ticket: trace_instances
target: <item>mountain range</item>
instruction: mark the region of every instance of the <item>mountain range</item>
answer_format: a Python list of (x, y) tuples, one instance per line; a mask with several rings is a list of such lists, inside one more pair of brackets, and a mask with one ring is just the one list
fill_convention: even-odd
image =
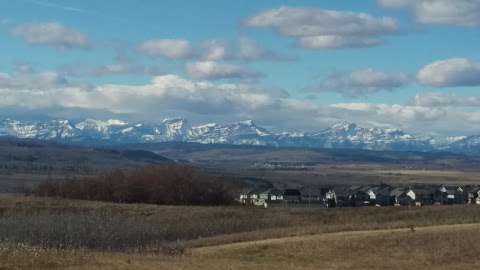
[(272, 132), (255, 124), (252, 120), (223, 124), (212, 123), (198, 126), (191, 126), (186, 119), (180, 118), (165, 119), (160, 124), (130, 123), (120, 120), (110, 120), (106, 121), (91, 119), (75, 122), (63, 119), (39, 121), (26, 121), (9, 118), (0, 119), (0, 136), (9, 136), (24, 139), (32, 139), (56, 141), (67, 143), (107, 144), (119, 144), (163, 142), (191, 142), (209, 144), (258, 145), (280, 147), (327, 148), (340, 148), (374, 150), (411, 151), (444, 151), (469, 154), (480, 154), (480, 136), (441, 137), (423, 136), (409, 134), (399, 129), (368, 128), (359, 126), (353, 123), (341, 122), (317, 132), (296, 133), (292, 132)]

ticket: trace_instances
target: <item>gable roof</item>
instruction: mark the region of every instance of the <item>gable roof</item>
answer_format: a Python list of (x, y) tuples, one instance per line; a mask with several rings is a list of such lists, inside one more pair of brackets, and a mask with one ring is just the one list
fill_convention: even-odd
[(288, 189), (284, 190), (284, 191), (283, 195), (288, 196), (301, 196), (301, 192), (297, 189)]

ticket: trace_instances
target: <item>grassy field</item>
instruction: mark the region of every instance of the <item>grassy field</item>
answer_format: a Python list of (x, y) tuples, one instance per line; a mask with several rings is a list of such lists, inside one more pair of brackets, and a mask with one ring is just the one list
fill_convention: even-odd
[(184, 207), (141, 205), (126, 205), (81, 201), (59, 200), (12, 196), (0, 196), (0, 269), (252, 269), (266, 269), (274, 267), (280, 269), (463, 269), (477, 264), (480, 253), (478, 232), (480, 228), (480, 207), (472, 206), (447, 206), (412, 208), (300, 209), (256, 209), (236, 207)]
[(468, 269), (478, 266), (480, 253), (478, 232), (480, 225), (474, 225), (464, 225), (436, 226), (419, 228), (414, 231), (407, 229), (372, 231), (361, 231), (345, 233), (333, 233), (300, 237), (242, 243), (241, 245), (226, 245), (205, 250), (197, 249), (179, 256), (149, 255), (103, 252), (91, 252), (84, 250), (47, 250), (24, 246), (0, 246), (0, 267), (6, 269), (144, 269), (272, 269), (397, 269)]
[(480, 181), (480, 172), (477, 167), (466, 170), (453, 170), (447, 169), (443, 170), (429, 169), (401, 169), (388, 166), (364, 165), (366, 166), (351, 166), (347, 164), (338, 166), (328, 165), (321, 165), (308, 167), (304, 170), (291, 170), (257, 169), (231, 170), (229, 171), (241, 176), (253, 178), (259, 177), (278, 186), (311, 186), (360, 185), (379, 184), (384, 183), (394, 185), (416, 185), (420, 184), (433, 185), (438, 185), (442, 184), (451, 185), (477, 185)]

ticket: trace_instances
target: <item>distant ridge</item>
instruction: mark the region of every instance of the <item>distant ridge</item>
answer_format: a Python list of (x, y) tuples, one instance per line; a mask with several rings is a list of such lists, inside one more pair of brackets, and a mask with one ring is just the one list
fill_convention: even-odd
[(339, 122), (326, 129), (322, 129), (316, 132), (295, 133), (287, 132), (276, 133), (259, 126), (252, 120), (248, 120), (224, 124), (209, 123), (192, 127), (185, 118), (169, 118), (164, 120), (159, 124), (150, 124), (138, 122), (132, 123), (114, 119), (104, 121), (93, 119), (87, 119), (78, 122), (74, 122), (64, 119), (57, 119), (45, 121), (22, 121), (9, 118), (0, 120), (0, 136), (10, 136), (18, 138), (57, 141), (65, 143), (106, 144), (150, 143), (155, 142), (192, 142), (206, 144), (259, 145), (267, 146), (282, 147), (326, 148), (404, 151), (445, 151), (459, 153), (480, 154), (480, 136), (443, 137), (417, 136), (405, 132), (399, 129), (367, 128), (348, 122)]

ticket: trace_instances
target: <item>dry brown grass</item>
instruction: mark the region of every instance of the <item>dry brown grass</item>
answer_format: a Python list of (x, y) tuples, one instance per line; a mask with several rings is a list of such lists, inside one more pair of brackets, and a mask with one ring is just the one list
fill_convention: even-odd
[(78, 251), (39, 250), (22, 246), (11, 249), (0, 248), (0, 269), (76, 269), (80, 270), (93, 269), (111, 270), (116, 269), (182, 269), (186, 270), (195, 269), (299, 269), (303, 270), (324, 269), (423, 269), (468, 269), (476, 267), (480, 263), (479, 226), (457, 226), (435, 226), (417, 230), (413, 232), (409, 230), (376, 231), (324, 234), (305, 238), (300, 241), (281, 241), (264, 244), (245, 245), (239, 248), (221, 248), (213, 252), (178, 256), (135, 255), (120, 253), (103, 253)]
[(195, 207), (117, 204), (82, 201), (42, 199), (27, 197), (0, 197), (0, 237), (4, 242), (32, 244), (48, 247), (75, 248), (90, 248), (100, 250), (155, 251), (174, 252), (176, 248), (205, 246), (259, 239), (331, 232), (426, 226), (430, 225), (475, 223), (480, 222), (480, 207), (470, 205), (425, 207), (417, 208), (353, 208), (331, 209), (262, 209), (238, 207)]
[[(480, 206), (447, 206), (412, 208), (300, 209), (257, 209), (234, 207), (194, 207), (116, 204), (81, 201), (42, 199), (27, 197), (0, 197), (0, 223), (14, 225), (0, 229), (4, 241), (0, 243), (0, 269), (214, 269), (388, 269), (464, 269), (479, 263), (480, 254), (479, 235), (480, 226), (460, 226), (438, 227), (442, 224), (457, 224), (480, 223)], [(67, 245), (78, 240), (103, 237), (107, 235), (133, 245), (120, 249), (128, 252), (113, 252), (110, 246)], [(247, 241), (292, 236), (300, 236), (295, 242), (290, 239), (243, 246), (239, 248), (215, 248), (214, 252), (198, 253), (197, 248)], [(123, 227), (114, 225), (95, 227), (96, 223), (106, 225), (95, 216), (106, 211), (116, 219), (134, 221)], [(153, 253), (147, 249), (139, 249), (142, 239), (162, 242), (161, 253)], [(85, 223), (95, 229), (84, 235), (75, 229), (79, 220), (88, 220), (91, 216), (94, 223)], [(55, 240), (58, 245), (46, 245), (45, 249), (32, 244)], [(58, 222), (61, 218), (63, 223), (52, 230), (47, 229), (49, 222)], [(176, 253), (176, 244), (187, 248), (183, 255)], [(19, 238), (8, 239), (7, 235), (15, 235)], [(354, 232), (360, 230), (367, 232), (358, 234)], [(144, 228), (160, 228), (145, 231)], [(407, 228), (416, 228), (413, 233)], [(435, 226), (424, 229), (420, 226)], [(377, 229), (388, 230), (383, 233)], [(64, 238), (71, 242), (62, 242)]]
[(257, 171), (253, 170), (237, 173), (252, 177), (260, 175), (265, 179), (278, 184), (289, 184), (294, 181), (302, 185), (362, 185), (386, 183), (393, 185), (416, 185), (420, 184), (437, 185), (443, 184), (450, 185), (478, 185), (480, 178), (480, 172), (477, 167), (473, 167), (464, 169), (435, 169), (429, 168), (425, 169), (417, 168), (409, 169), (399, 168), (390, 165), (386, 166), (374, 165), (375, 164), (359, 165), (342, 164), (340, 165), (320, 165), (311, 167), (307, 170), (303, 171), (297, 170), (265, 170)]
[(321, 237), (313, 237), (309, 240), (285, 242), (248, 246), (238, 249), (219, 251), (210, 255), (229, 260), (235, 265), (243, 267), (256, 267), (260, 269), (266, 269), (273, 266), (283, 269), (464, 269), (478, 265), (480, 252), (478, 231), (480, 227), (462, 227), (430, 228), (413, 232), (407, 230), (399, 231), (389, 231), (348, 234), (341, 234), (325, 235)]

